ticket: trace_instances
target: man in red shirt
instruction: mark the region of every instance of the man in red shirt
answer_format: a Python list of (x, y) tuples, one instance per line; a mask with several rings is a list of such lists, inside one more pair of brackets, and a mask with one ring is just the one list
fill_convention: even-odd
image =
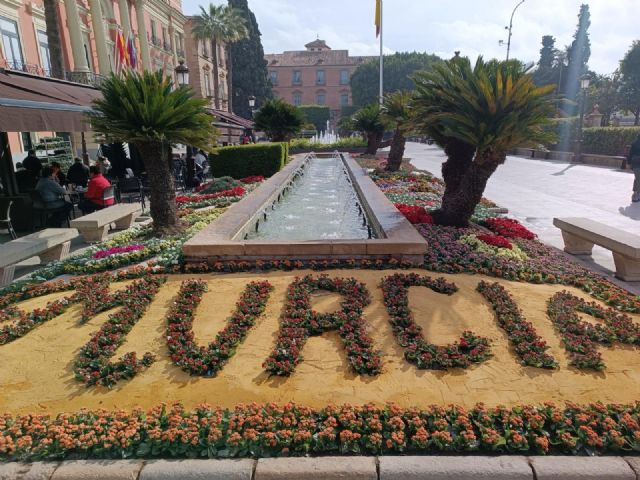
[(104, 190), (111, 186), (110, 182), (102, 175), (99, 166), (91, 166), (89, 170), (90, 175), (90, 179), (88, 184), (88, 188), (83, 198), (78, 205), (81, 211), (86, 214), (105, 208), (114, 204), (114, 198), (104, 199)]

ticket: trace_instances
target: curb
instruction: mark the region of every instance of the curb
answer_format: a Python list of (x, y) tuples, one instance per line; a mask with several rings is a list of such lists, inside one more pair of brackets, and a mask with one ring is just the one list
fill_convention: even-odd
[(0, 480), (195, 480), (199, 479), (216, 480), (309, 480), (313, 479), (334, 480), (340, 479), (361, 480), (470, 480), (474, 479), (515, 480), (640, 480), (640, 457), (587, 457), (463, 456), (385, 456), (375, 457), (356, 456), (352, 457), (317, 457), (210, 460), (85, 460), (59, 462), (0, 463)]

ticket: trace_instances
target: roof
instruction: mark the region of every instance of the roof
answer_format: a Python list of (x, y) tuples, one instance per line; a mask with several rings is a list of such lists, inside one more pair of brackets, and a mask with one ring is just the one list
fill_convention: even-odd
[(232, 126), (237, 126), (241, 128), (252, 129), (254, 125), (253, 121), (246, 119), (233, 113), (221, 110), (211, 109), (207, 109), (222, 123), (229, 124)]
[(283, 67), (325, 65), (338, 65), (340, 66), (357, 65), (378, 57), (366, 56), (350, 56), (348, 50), (326, 50), (324, 51), (286, 51), (280, 54), (266, 54), (265, 59), (268, 63), (267, 67)]
[(84, 114), (91, 110), (91, 104), (94, 99), (101, 97), (101, 91), (92, 87), (71, 82), (37, 76), (20, 72), (8, 71), (0, 69), (0, 131), (10, 132), (31, 131), (63, 131), (70, 132), (89, 131), (90, 125), (86, 122)]
[(331, 47), (328, 46), (324, 40), (317, 39), (305, 45), (305, 48), (310, 49), (319, 49), (317, 48), (323, 49), (327, 49), (331, 50)]

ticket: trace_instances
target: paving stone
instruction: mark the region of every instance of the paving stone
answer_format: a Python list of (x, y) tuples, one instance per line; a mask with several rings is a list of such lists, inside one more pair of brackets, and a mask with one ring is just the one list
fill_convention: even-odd
[(60, 463), (54, 462), (44, 462), (24, 463), (13, 462), (9, 463), (0, 464), (0, 480), (49, 480)]
[(54, 473), (50, 480), (137, 480), (139, 474), (144, 462), (140, 460), (79, 460), (77, 461), (66, 461), (62, 463)]
[(308, 479), (321, 480), (347, 479), (352, 480), (377, 480), (375, 457), (320, 457), (316, 458), (293, 458), (259, 459), (257, 465), (254, 480), (304, 480)]
[(625, 457), (624, 459), (632, 468), (635, 471), (637, 479), (640, 480), (640, 457)]
[(525, 457), (517, 456), (485, 457), (420, 456), (406, 457), (387, 456), (379, 458), (380, 468), (380, 480), (411, 480), (415, 479), (442, 480), (477, 480), (481, 479), (502, 480), (533, 480), (534, 478), (532, 470)]
[(180, 461), (160, 460), (148, 461), (143, 468), (138, 480), (251, 480), (255, 463), (254, 460), (246, 459), (240, 460), (184, 460)]
[(619, 457), (531, 457), (531, 461), (537, 480), (636, 480), (636, 475), (632, 469), (623, 458)]

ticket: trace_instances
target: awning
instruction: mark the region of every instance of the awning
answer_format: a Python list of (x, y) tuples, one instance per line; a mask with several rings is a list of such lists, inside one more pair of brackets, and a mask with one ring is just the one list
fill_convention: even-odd
[(217, 119), (216, 125), (223, 127), (229, 128), (246, 129), (253, 129), (254, 125), (253, 121), (249, 120), (232, 113), (226, 111), (214, 109), (208, 109)]
[(91, 109), (91, 102), (101, 96), (101, 91), (92, 87), (60, 80), (36, 76), (19, 72), (0, 70), (0, 131), (11, 132), (32, 132), (36, 131), (77, 132), (90, 130), (90, 126), (86, 121), (84, 114)]

